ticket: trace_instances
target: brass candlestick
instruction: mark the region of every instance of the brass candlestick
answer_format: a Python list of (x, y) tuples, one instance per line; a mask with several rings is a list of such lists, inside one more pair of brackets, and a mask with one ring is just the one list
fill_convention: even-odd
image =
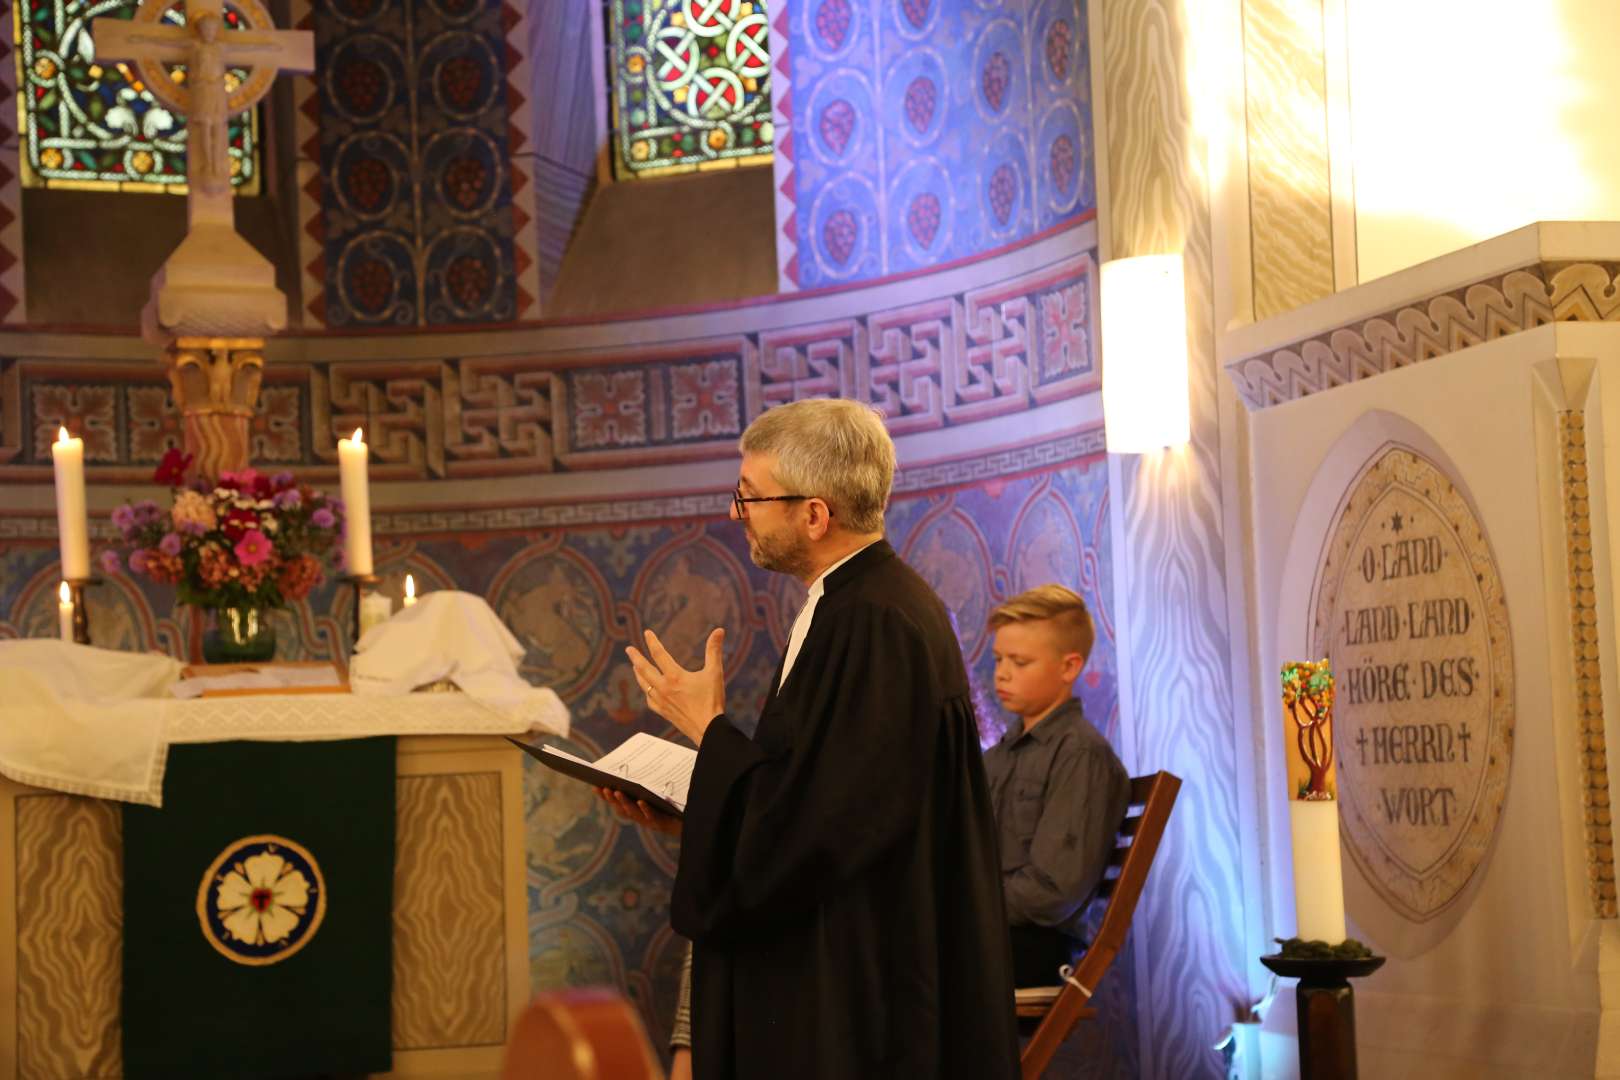
[(380, 582), (381, 578), (373, 573), (363, 575), (347, 575), (339, 579), (342, 582), (353, 586), (353, 618), (351, 650), (361, 637), (361, 613), (363, 596), (367, 587), (374, 586)]
[(92, 586), (99, 586), (103, 580), (99, 578), (72, 578), (64, 579), (69, 589), (69, 600), (73, 604), (72, 627), (74, 643), (84, 645), (92, 644), (91, 639), (88, 612), (85, 600), (85, 588)]

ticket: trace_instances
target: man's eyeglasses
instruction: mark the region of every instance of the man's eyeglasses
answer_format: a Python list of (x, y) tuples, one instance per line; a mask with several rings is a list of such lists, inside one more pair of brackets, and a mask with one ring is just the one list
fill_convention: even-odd
[(754, 503), (786, 501), (803, 501), (814, 497), (806, 495), (788, 495), (753, 497), (745, 497), (739, 488), (734, 489), (733, 506), (736, 514), (739, 519), (747, 518), (746, 504)]

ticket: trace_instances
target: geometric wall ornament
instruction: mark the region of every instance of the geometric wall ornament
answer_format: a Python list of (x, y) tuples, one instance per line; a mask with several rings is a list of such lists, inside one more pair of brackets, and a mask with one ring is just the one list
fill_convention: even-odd
[(1588, 892), (1592, 917), (1611, 920), (1617, 913), (1616, 879), (1603, 703), (1598, 605), (1594, 578), (1593, 537), (1588, 484), (1588, 461), (1585, 413), (1577, 409), (1558, 413), (1560, 469), (1565, 532), (1573, 665), (1571, 675), (1577, 712), (1578, 763), (1586, 844)]
[(1536, 262), (1466, 284), (1392, 310), (1320, 332), (1303, 339), (1228, 363), (1225, 370), (1249, 409), (1258, 410), (1415, 364), (1552, 322), (1575, 321), (1620, 321), (1620, 262)]

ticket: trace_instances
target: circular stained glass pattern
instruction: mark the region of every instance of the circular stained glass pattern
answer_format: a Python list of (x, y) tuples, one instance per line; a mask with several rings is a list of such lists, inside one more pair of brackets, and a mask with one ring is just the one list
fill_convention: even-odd
[(197, 912), (203, 936), (215, 950), (232, 962), (250, 966), (263, 966), (281, 962), (301, 950), (317, 934), (326, 913), (326, 890), (322, 872), (314, 856), (298, 843), (282, 836), (265, 834), (244, 837), (228, 845), (203, 874), (197, 896)]

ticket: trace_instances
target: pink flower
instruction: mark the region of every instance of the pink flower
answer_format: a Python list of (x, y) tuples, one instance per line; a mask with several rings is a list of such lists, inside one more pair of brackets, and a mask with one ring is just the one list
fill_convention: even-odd
[(245, 567), (256, 566), (264, 562), (272, 555), (272, 545), (267, 536), (255, 527), (246, 531), (234, 546), (234, 551), (240, 564)]

